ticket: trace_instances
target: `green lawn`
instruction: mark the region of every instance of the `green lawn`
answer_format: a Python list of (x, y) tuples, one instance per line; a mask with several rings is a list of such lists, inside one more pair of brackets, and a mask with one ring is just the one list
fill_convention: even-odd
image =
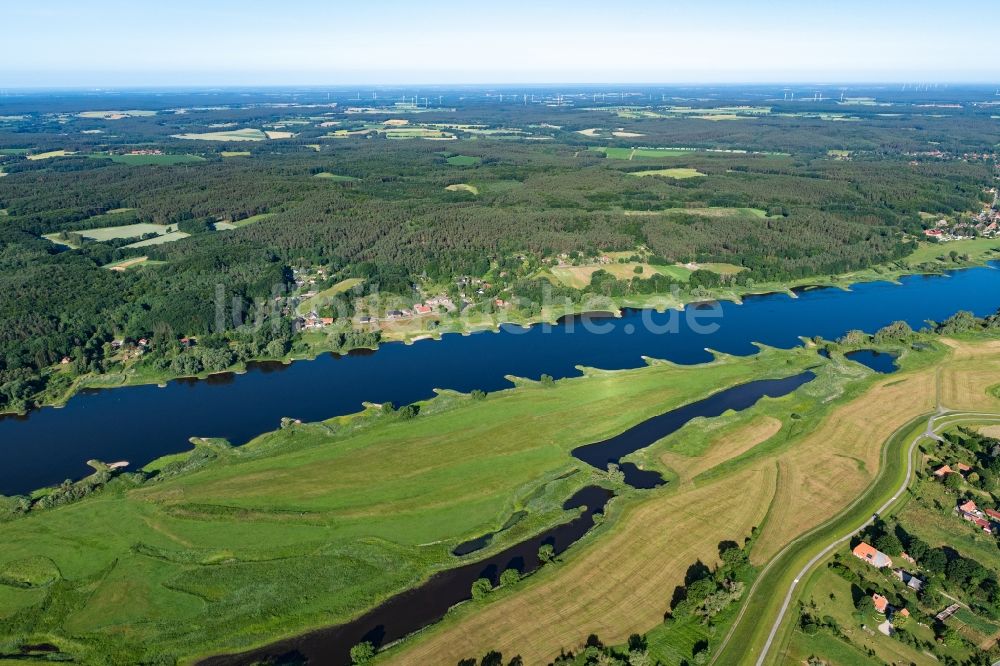
[[(191, 656), (252, 646), (291, 632), (342, 621), (429, 575), (434, 569), (459, 563), (448, 551), (459, 541), (499, 527), (517, 510), (528, 512), (507, 537), (490, 546), (495, 550), (566, 517), (559, 506), (577, 487), (592, 482), (590, 472), (565, 475), (582, 465), (568, 455), (574, 446), (610, 436), (641, 420), (724, 387), (765, 374), (788, 374), (814, 360), (811, 352), (800, 350), (766, 350), (754, 358), (728, 358), (705, 366), (681, 367), (665, 364), (560, 381), (553, 389), (532, 384), (477, 400), (446, 394), (426, 404), (416, 420), (385, 417), (379, 410), (320, 423), (294, 426), (263, 435), (237, 451), (215, 443), (199, 444), (198, 456), (178, 456), (149, 468), (169, 471), (202, 456), (219, 460), (201, 469), (129, 490), (121, 488), (60, 508), (41, 512), (5, 525), (0, 571), (23, 560), (49, 558), (59, 571), (59, 581), (30, 588), (31, 596), (0, 586), (0, 617), (13, 616), (3, 631), (12, 641), (53, 642), (82, 663), (99, 658), (134, 662), (162, 655)], [(25, 608), (44, 595), (47, 604)]]
[(483, 161), (479, 157), (463, 155), (452, 155), (445, 160), (452, 166), (474, 166), (478, 165)]

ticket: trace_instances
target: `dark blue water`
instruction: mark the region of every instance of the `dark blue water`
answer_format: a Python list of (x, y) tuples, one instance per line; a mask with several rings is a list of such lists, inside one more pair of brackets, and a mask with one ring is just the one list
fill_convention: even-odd
[(815, 377), (813, 372), (807, 371), (796, 375), (783, 378), (752, 381), (726, 389), (701, 400), (683, 406), (644, 421), (607, 440), (578, 447), (571, 452), (573, 456), (594, 467), (605, 471), (610, 463), (618, 464), (625, 475), (625, 482), (634, 487), (647, 489), (662, 485), (663, 480), (659, 473), (640, 469), (631, 463), (622, 464), (619, 459), (631, 453), (648, 446), (680, 429), (693, 419), (700, 417), (710, 418), (718, 416), (729, 410), (742, 411), (755, 404), (765, 396), (776, 397), (787, 395)]
[(886, 374), (890, 374), (894, 372), (898, 369), (896, 362), (897, 356), (890, 353), (886, 353), (868, 349), (865, 349), (846, 353), (845, 356), (849, 360), (860, 363), (879, 373)]
[(167, 387), (141, 386), (77, 395), (62, 409), (41, 409), (24, 418), (8, 417), (0, 420), (0, 494), (20, 493), (89, 473), (86, 459), (129, 460), (134, 468), (167, 453), (187, 450), (191, 436), (223, 437), (238, 445), (262, 432), (277, 428), (283, 416), (312, 421), (360, 410), (362, 401), (405, 403), (432, 397), (434, 388), (498, 390), (509, 386), (504, 374), (538, 378), (543, 372), (558, 378), (577, 374), (576, 364), (610, 369), (642, 366), (642, 355), (688, 364), (711, 360), (706, 348), (734, 354), (754, 354), (756, 342), (787, 348), (800, 344), (799, 336), (837, 337), (854, 328), (872, 332), (898, 319), (920, 328), (927, 319), (942, 320), (963, 308), (982, 316), (1000, 309), (1000, 271), (983, 267), (942, 276), (908, 276), (898, 285), (882, 283), (857, 284), (850, 293), (833, 288), (802, 291), (796, 299), (782, 294), (747, 298), (743, 305), (722, 303), (716, 319), (705, 318), (704, 323), (719, 325), (713, 333), (699, 333), (682, 320), (676, 333), (650, 329), (665, 326), (677, 312), (627, 311), (622, 318), (593, 324), (605, 332), (589, 332), (576, 320), (560, 326), (504, 327), (502, 332), (444, 336), (442, 341), (420, 341), (411, 347), (387, 343), (377, 353), (342, 357), (326, 355), (312, 362), (297, 362), (280, 370), (256, 369), (242, 376), (192, 382), (171, 382)]

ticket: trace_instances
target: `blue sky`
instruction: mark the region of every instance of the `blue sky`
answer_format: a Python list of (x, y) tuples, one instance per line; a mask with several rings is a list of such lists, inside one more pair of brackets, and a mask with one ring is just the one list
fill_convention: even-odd
[(995, 82), (1000, 80), (1000, 57), (996, 53), (992, 0), (881, 0), (825, 2), (777, 0), (504, 1), (453, 1), (221, 0), (36, 0), (6, 3), (0, 11), (0, 86), (246, 85), (367, 83), (722, 82), (958, 81)]

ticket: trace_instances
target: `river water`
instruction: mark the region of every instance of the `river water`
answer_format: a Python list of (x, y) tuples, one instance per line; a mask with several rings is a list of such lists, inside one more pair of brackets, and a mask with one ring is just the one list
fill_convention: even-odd
[[(961, 309), (983, 316), (1000, 309), (1000, 269), (983, 267), (937, 276), (907, 276), (900, 285), (884, 282), (858, 284), (849, 291), (828, 288), (803, 290), (796, 299), (784, 294), (748, 297), (743, 304), (721, 303), (716, 312), (706, 311), (701, 323), (718, 327), (711, 334), (693, 329), (678, 312), (626, 311), (620, 319), (599, 320), (591, 331), (574, 319), (556, 326), (504, 326), (499, 333), (485, 332), (469, 336), (445, 335), (441, 341), (423, 340), (411, 346), (389, 343), (377, 351), (340, 356), (332, 354), (290, 365), (260, 364), (245, 374), (170, 382), (166, 387), (142, 386), (81, 393), (61, 409), (43, 408), (23, 417), (0, 417), (0, 494), (17, 494), (89, 474), (85, 460), (130, 461), (133, 470), (158, 457), (188, 449), (190, 436), (223, 437), (238, 445), (263, 432), (277, 428), (283, 416), (312, 421), (360, 410), (364, 401), (404, 404), (431, 397), (435, 388), (490, 391), (510, 387), (505, 374), (535, 378), (544, 373), (559, 378), (578, 374), (576, 364), (608, 369), (642, 366), (644, 355), (684, 364), (711, 361), (707, 348), (734, 354), (754, 354), (754, 342), (786, 348), (799, 344), (799, 335), (835, 338), (854, 328), (872, 332), (898, 319), (920, 328), (928, 320), (942, 320)], [(671, 318), (682, 320), (676, 331), (669, 331)]]

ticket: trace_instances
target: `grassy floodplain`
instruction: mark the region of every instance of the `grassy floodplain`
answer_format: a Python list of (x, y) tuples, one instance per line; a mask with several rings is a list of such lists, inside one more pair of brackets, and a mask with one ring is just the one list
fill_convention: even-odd
[[(808, 548), (782, 551), (783, 546), (820, 524), (808, 539), (793, 542), (804, 547), (836, 532), (837, 526), (870, 516), (871, 506), (904, 472), (899, 442), (922, 430), (935, 401), (937, 369), (970, 375), (969, 362), (1000, 362), (1000, 346), (993, 340), (904, 352), (899, 374), (879, 377), (835, 358), (834, 367), (823, 368), (819, 378), (785, 399), (765, 401), (742, 413), (692, 423), (674, 435), (632, 456), (647, 468), (665, 465), (676, 482), (640, 500), (627, 498), (607, 520), (608, 535), (587, 543), (558, 567), (541, 571), (517, 594), (499, 595), (493, 603), (460, 608), (440, 625), (386, 655), (386, 664), (422, 664), (432, 655), (446, 663), (496, 648), (508, 655), (520, 653), (528, 663), (544, 663), (564, 650), (577, 650), (588, 633), (595, 633), (606, 643), (623, 643), (632, 632), (647, 632), (652, 656), (670, 665), (690, 661), (696, 647), (706, 643), (719, 664), (754, 662), (773, 615), (798, 567), (787, 563), (808, 554)], [(661, 624), (672, 593), (697, 559), (709, 566), (718, 561), (717, 544), (727, 538), (741, 543), (755, 526), (750, 558), (761, 569), (781, 550), (781, 565), (766, 570), (756, 593), (749, 594), (737, 632), (722, 655), (716, 653), (733, 615), (721, 615), (714, 631), (697, 622)], [(985, 382), (968, 381), (967, 389), (977, 396), (986, 392)], [(536, 620), (526, 625), (520, 619), (529, 616)]]
[(753, 358), (726, 358), (692, 369), (659, 362), (638, 370), (612, 372), (592, 371), (549, 388), (530, 382), (480, 400), (447, 393), (425, 404), (416, 420), (401, 420), (374, 409), (322, 423), (293, 425), (262, 436), (238, 450), (219, 442), (196, 440), (196, 450), (151, 465), (163, 478), (132, 489), (123, 478), (99, 496), (4, 525), (9, 538), (0, 569), (11, 572), (28, 565), (59, 571), (58, 580), (21, 586), (0, 585), (0, 624), (5, 634), (27, 642), (49, 641), (83, 660), (97, 654), (190, 656), (247, 647), (311, 627), (344, 621), (377, 601), (459, 561), (448, 553), (457, 542), (499, 527), (518, 509), (529, 515), (490, 547), (497, 549), (568, 516), (558, 507), (576, 488), (595, 481), (594, 472), (568, 455), (572, 447), (616, 433), (643, 419), (725, 387), (757, 377), (788, 375), (815, 361), (814, 353), (801, 349), (787, 352), (767, 350)]

